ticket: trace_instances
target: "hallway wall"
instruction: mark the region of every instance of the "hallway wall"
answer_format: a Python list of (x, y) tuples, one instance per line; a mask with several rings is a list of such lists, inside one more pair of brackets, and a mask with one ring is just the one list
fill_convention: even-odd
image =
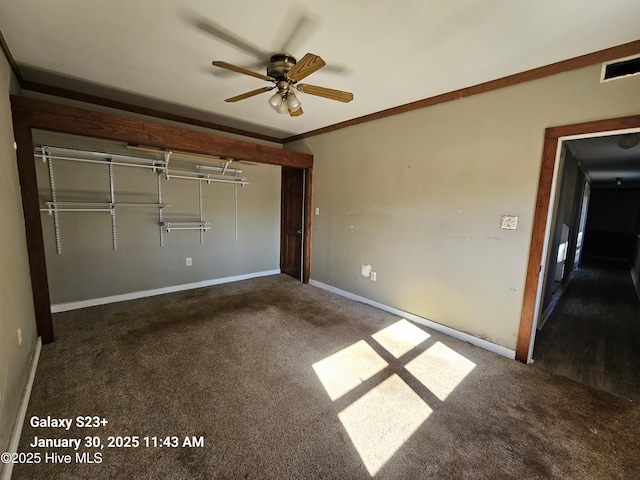
[(543, 295), (541, 312), (545, 312), (553, 300), (556, 272), (558, 268), (563, 269), (557, 263), (559, 251), (561, 247), (561, 237), (564, 224), (569, 228), (569, 241), (562, 247), (565, 252), (564, 272), (561, 283), (565, 284), (570, 278), (570, 273), (573, 268), (573, 259), (575, 255), (576, 240), (579, 223), (579, 217), (583, 188), (585, 177), (578, 165), (578, 161), (570, 150), (565, 145), (563, 153), (563, 163), (559, 180), (560, 187), (557, 191), (557, 207), (552, 221), (554, 225), (552, 232), (552, 239), (546, 261), (548, 266), (545, 280), (543, 284)]
[(631, 265), (631, 274), (634, 285), (636, 289), (637, 294), (640, 300), (640, 211), (634, 234), (633, 242), (634, 246), (633, 245), (634, 250)]

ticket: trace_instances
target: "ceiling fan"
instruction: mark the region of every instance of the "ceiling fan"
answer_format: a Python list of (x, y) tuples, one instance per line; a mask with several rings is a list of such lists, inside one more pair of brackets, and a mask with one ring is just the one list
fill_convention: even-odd
[(225, 99), (226, 102), (236, 102), (274, 89), (278, 90), (268, 101), (269, 105), (280, 114), (288, 114), (295, 117), (303, 114), (300, 102), (292, 90), (295, 89), (301, 92), (343, 102), (347, 103), (353, 100), (353, 93), (307, 84), (299, 84), (298, 82), (326, 65), (323, 59), (315, 54), (307, 53), (298, 63), (294, 57), (286, 53), (278, 53), (271, 56), (266, 75), (256, 72), (221, 61), (212, 61), (214, 66), (262, 79), (274, 83), (274, 86), (267, 86)]

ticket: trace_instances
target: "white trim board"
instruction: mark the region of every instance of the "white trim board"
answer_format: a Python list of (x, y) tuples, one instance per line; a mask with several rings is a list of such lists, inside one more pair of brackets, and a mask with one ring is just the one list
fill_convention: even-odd
[[(10, 453), (16, 453), (18, 448), (20, 438), (34, 381), (42, 345), (41, 337), (38, 337), (36, 343), (33, 356), (29, 369), (27, 380), (16, 417), (13, 430), (10, 437), (9, 445), (7, 451)], [(0, 480), (10, 480), (13, 468), (13, 463), (6, 463), (1, 473)]]
[(51, 312), (56, 313), (95, 306), (131, 300), (164, 294), (193, 289), (228, 283), (260, 277), (274, 275), (282, 273), (280, 269), (271, 270), (209, 280), (186, 284), (166, 287), (111, 296), (73, 302), (54, 304), (51, 307)]
[(404, 318), (438, 331), (456, 339), (470, 343), (484, 349), (511, 359), (515, 359), (515, 350), (502, 346), (432, 321), (414, 314), (386, 305), (323, 283), (315, 280), (311, 279), (309, 284), (352, 300), (367, 304), (379, 309)]

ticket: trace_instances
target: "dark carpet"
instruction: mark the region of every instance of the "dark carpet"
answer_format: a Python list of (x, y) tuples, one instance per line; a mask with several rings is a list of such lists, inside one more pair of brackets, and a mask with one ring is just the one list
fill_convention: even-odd
[[(431, 479), (561, 478), (590, 479), (640, 478), (640, 409), (633, 402), (496, 355), (386, 313), (280, 275), (63, 313), (55, 315), (56, 342), (43, 348), (19, 448), (20, 452), (40, 454), (40, 464), (15, 465), (13, 479)], [(75, 419), (70, 431), (30, 426), (33, 416)], [(31, 446), (35, 438), (82, 439), (80, 448)], [(109, 420), (105, 426), (79, 428), (75, 420), (78, 416), (95, 416)], [(71, 463), (52, 463), (67, 455)], [(82, 463), (90, 458), (101, 463)]]

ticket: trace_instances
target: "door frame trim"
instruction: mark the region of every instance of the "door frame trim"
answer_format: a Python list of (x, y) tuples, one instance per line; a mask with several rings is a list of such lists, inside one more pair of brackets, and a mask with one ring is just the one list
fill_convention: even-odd
[(311, 257), (312, 223), (313, 188), (313, 167), (305, 168), (304, 181), (304, 191), (303, 208), (304, 212), (303, 223), (303, 231), (304, 235), (303, 240), (303, 262), (302, 267), (303, 269), (302, 282), (308, 284), (310, 279)]
[[(313, 168), (303, 168), (303, 189), (302, 214), (302, 228), (303, 232), (302, 249), (302, 257), (301, 266), (302, 274), (300, 279), (302, 283), (308, 284), (310, 279), (311, 257), (312, 212), (313, 198), (313, 193), (312, 189), (313, 183)], [(281, 219), (280, 248), (280, 264), (282, 267), (284, 255), (283, 228)], [(284, 190), (281, 193), (281, 213), (283, 209), (285, 200)], [(284, 185), (283, 178), (285, 166), (281, 175), (281, 189)]]
[(569, 137), (590, 136), (629, 129), (635, 129), (640, 128), (640, 115), (622, 117), (547, 128), (545, 132), (542, 158), (536, 200), (523, 298), (519, 328), (516, 347), (516, 360), (528, 363), (532, 349), (532, 342), (535, 337), (534, 330), (536, 326), (535, 317), (539, 300), (538, 292), (540, 275), (543, 273), (542, 256), (547, 236), (546, 232), (549, 209), (554, 207), (551, 203), (552, 187), (554, 183), (556, 163), (561, 142)]

